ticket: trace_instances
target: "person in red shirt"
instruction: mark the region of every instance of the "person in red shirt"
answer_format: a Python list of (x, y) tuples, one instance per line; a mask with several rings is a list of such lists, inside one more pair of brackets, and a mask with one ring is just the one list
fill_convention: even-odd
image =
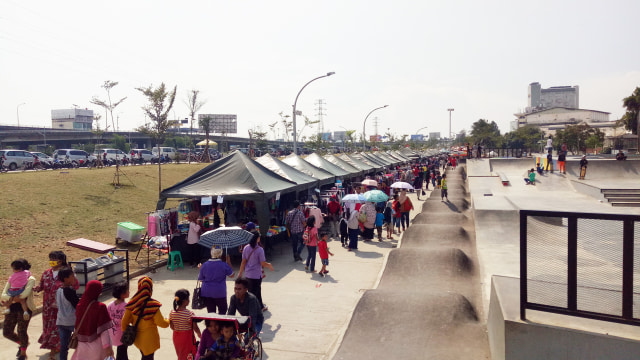
[(320, 239), (318, 243), (318, 249), (322, 265), (322, 267), (319, 273), (323, 277), (329, 272), (326, 269), (329, 263), (328, 259), (329, 255), (333, 256), (334, 254), (330, 252), (327, 246), (327, 237), (328, 237), (326, 233), (321, 233)]
[(337, 200), (335, 196), (332, 196), (327, 206), (328, 213), (328, 217), (330, 226), (331, 237), (335, 239), (339, 237), (340, 231), (339, 233), (338, 222), (340, 218), (341, 211), (341, 207)]

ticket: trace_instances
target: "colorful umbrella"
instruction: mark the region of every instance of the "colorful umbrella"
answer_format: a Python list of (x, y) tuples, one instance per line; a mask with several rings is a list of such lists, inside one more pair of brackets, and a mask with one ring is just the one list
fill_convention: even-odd
[(231, 227), (222, 227), (206, 232), (202, 234), (198, 243), (204, 247), (211, 248), (214, 246), (229, 247), (234, 247), (244, 245), (249, 243), (253, 236), (253, 234), (237, 226)]
[(364, 193), (365, 200), (369, 202), (376, 202), (376, 203), (380, 202), (384, 202), (388, 200), (388, 196), (383, 192), (379, 190), (371, 190)]
[(392, 188), (396, 188), (410, 190), (411, 190), (415, 188), (410, 184), (406, 182), (396, 182), (389, 186)]

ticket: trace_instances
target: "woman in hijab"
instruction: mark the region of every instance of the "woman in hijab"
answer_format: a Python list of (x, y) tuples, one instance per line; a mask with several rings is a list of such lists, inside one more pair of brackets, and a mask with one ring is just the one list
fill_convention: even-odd
[(141, 352), (142, 356), (141, 360), (154, 360), (154, 354), (160, 347), (160, 339), (157, 326), (164, 328), (169, 327), (169, 321), (163, 317), (160, 311), (161, 303), (151, 298), (153, 289), (153, 284), (151, 278), (144, 276), (138, 282), (138, 290), (128, 303), (121, 323), (123, 332), (129, 324), (135, 325), (139, 316), (143, 316), (137, 328), (137, 335), (134, 344)]
[(103, 286), (101, 282), (96, 280), (92, 280), (87, 283), (86, 289), (76, 308), (76, 313), (75, 332), (78, 338), (78, 346), (72, 357), (72, 360), (80, 359), (83, 360), (102, 360), (109, 356), (114, 356), (109, 331), (113, 327), (113, 323), (107, 309), (106, 305), (98, 300), (102, 290)]

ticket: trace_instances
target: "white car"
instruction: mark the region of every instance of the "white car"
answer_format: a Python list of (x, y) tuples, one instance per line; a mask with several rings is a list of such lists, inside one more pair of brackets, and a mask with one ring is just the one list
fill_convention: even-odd
[(19, 167), (22, 167), (24, 162), (33, 162), (35, 159), (33, 155), (27, 151), (10, 149), (5, 150), (0, 150), (0, 157), (2, 157), (3, 163), (9, 170), (15, 170)]
[(33, 155), (37, 157), (40, 162), (45, 163), (51, 166), (52, 164), (53, 166), (54, 159), (46, 154), (41, 152), (29, 152)]
[(156, 162), (158, 158), (158, 156), (154, 154), (149, 150), (145, 149), (133, 149), (131, 150), (135, 152), (135, 158), (132, 160), (139, 161), (140, 157), (141, 157), (144, 162)]
[[(167, 157), (173, 161), (176, 157), (176, 149), (172, 147), (160, 147), (161, 153), (165, 158)], [(157, 156), (159, 157), (158, 149), (159, 148), (156, 147), (152, 148), (152, 153)]]
[(111, 149), (107, 148), (109, 149), (99, 149), (94, 151), (94, 156), (99, 157), (100, 155), (100, 159), (104, 160), (104, 153), (106, 153), (107, 154), (106, 159), (111, 160), (117, 160), (128, 159), (130, 156), (121, 150), (119, 149)]
[(74, 149), (58, 149), (54, 151), (52, 156), (54, 159), (54, 161), (57, 160), (61, 162), (66, 160), (68, 156), (68, 159), (72, 162), (79, 164), (86, 161), (92, 161), (96, 159), (96, 157), (82, 150)]

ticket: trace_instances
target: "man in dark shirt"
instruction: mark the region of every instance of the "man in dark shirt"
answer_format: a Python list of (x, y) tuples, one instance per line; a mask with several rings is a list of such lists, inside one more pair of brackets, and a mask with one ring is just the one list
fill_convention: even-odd
[(227, 315), (236, 315), (236, 310), (243, 316), (249, 316), (251, 319), (251, 333), (255, 332), (256, 336), (259, 336), (264, 322), (264, 317), (258, 299), (248, 291), (249, 281), (245, 278), (239, 278), (235, 280), (234, 295), (231, 296)]
[(305, 227), (305, 217), (300, 208), (300, 204), (298, 200), (294, 200), (293, 205), (293, 209), (288, 213), (285, 221), (288, 232), (289, 231), (293, 253), (294, 259), (296, 261), (302, 261), (300, 254), (304, 247), (303, 239), (302, 238)]

